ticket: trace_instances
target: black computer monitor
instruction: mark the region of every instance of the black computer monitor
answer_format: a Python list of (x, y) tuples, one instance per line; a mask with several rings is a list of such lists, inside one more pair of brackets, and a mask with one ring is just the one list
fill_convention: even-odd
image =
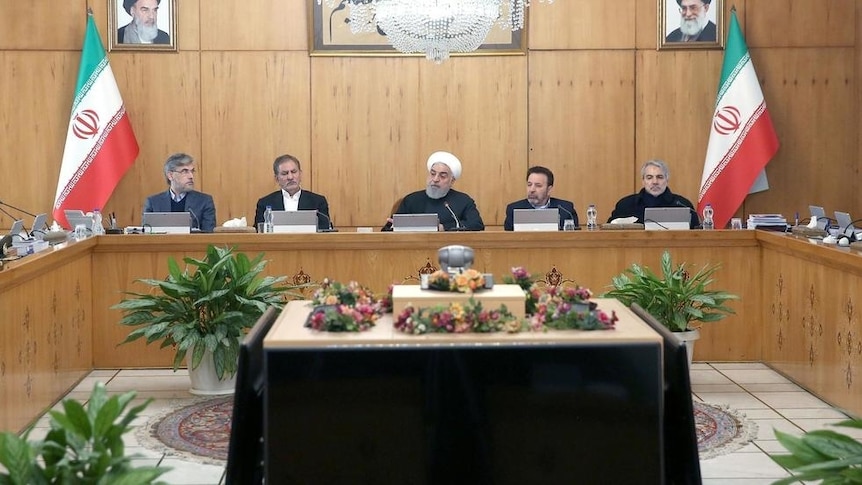
[(263, 365), (263, 341), (281, 311), (275, 307), (270, 307), (257, 321), (240, 344), (239, 356), (233, 407), (226, 473), (226, 484), (259, 484), (263, 482), (264, 470), (263, 389), (265, 380)]
[(688, 361), (686, 350), (680, 341), (663, 325), (658, 320), (634, 302), (630, 309), (662, 336), (663, 340), (664, 383), (663, 444), (665, 484), (669, 485), (688, 484), (701, 484), (701, 476)]

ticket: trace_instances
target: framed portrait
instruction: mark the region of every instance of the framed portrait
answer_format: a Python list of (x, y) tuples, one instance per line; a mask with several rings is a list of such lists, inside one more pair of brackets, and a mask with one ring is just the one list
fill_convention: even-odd
[(658, 0), (658, 49), (721, 49), (724, 45), (724, 0)]
[[(325, 1), (320, 5), (312, 0), (309, 17), (309, 53), (313, 56), (424, 56), (424, 53), (403, 54), (390, 45), (384, 32), (377, 28), (375, 32), (352, 34), (349, 22), (349, 3), (354, 0), (342, 0), (334, 7), (329, 7)], [(452, 56), (479, 55), (510, 55), (525, 54), (526, 41), (526, 28), (515, 32), (494, 25), (483, 43), (476, 51), (469, 53), (452, 53)]]
[(109, 24), (109, 50), (170, 51), (177, 51), (177, 15), (176, 0), (108, 0)]

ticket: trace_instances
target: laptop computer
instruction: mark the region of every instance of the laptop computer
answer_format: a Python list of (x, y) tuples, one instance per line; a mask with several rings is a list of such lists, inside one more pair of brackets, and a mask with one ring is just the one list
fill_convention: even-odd
[(393, 222), (392, 226), (394, 232), (438, 232), (438, 215), (435, 213), (425, 213), (423, 214), (395, 214), (392, 216)]
[(839, 233), (847, 236), (854, 235), (858, 241), (862, 233), (862, 229), (856, 229), (853, 224), (853, 221), (849, 213), (845, 212), (835, 211), (834, 214)]
[(316, 210), (299, 210), (295, 211), (273, 211), (273, 233), (313, 233), (317, 232), (318, 224), (318, 216)]
[(829, 223), (829, 219), (825, 214), (824, 208), (820, 206), (810, 205), (809, 206), (810, 215), (812, 218), (817, 217), (817, 228), (822, 230), (826, 230)]
[(48, 228), (47, 225), (47, 214), (43, 213), (35, 216), (33, 224), (29, 234), (33, 237), (40, 240), (43, 239), (44, 235)]
[(690, 230), (691, 209), (687, 207), (647, 207), (644, 212), (644, 228), (647, 230)]
[(66, 217), (68, 225), (67, 229), (73, 232), (78, 225), (83, 225), (88, 231), (92, 230), (93, 222), (93, 217), (85, 215), (82, 211), (66, 211)]
[(12, 245), (15, 240), (20, 240), (22, 237), (20, 233), (23, 229), (23, 220), (15, 220), (12, 225), (12, 226), (7, 234), (0, 237), (0, 258), (4, 257), (3, 249), (7, 247)]
[(192, 217), (190, 212), (185, 211), (183, 212), (147, 212), (142, 215), (142, 225), (147, 233), (189, 234), (191, 230)]
[(559, 208), (547, 208), (545, 209), (514, 209), (513, 214), (513, 227), (514, 231), (558, 231), (560, 218), (559, 212)]

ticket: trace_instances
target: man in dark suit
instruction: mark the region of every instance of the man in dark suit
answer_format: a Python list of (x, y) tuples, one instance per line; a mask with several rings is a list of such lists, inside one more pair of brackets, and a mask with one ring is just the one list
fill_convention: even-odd
[(177, 153), (170, 156), (164, 164), (164, 175), (170, 190), (149, 196), (145, 202), (143, 212), (190, 212), (192, 217), (192, 229), (196, 228), (203, 232), (213, 232), (216, 222), (216, 212), (212, 196), (194, 190), (194, 178), (196, 173), (195, 162), (191, 156), (184, 153)]
[[(438, 231), (483, 231), (485, 226), (474, 200), (467, 194), (452, 189), (455, 180), (460, 178), (462, 168), (460, 160), (453, 154), (443, 151), (438, 151), (431, 154), (426, 163), (428, 174), (426, 181), (426, 188), (404, 196), (395, 212), (397, 214), (428, 214), (437, 213), (439, 222)], [(386, 231), (392, 231), (392, 219), (388, 217), (387, 222), (381, 230)]]
[(641, 168), (643, 188), (637, 193), (624, 197), (618, 201), (607, 222), (617, 218), (637, 217), (637, 223), (644, 223), (645, 207), (687, 207), (691, 211), (690, 228), (694, 229), (700, 225), (699, 218), (692, 203), (684, 197), (673, 193), (668, 186), (669, 170), (666, 164), (660, 160), (648, 160)]
[(511, 232), (514, 228), (514, 209), (549, 209), (558, 208), (560, 217), (559, 228), (562, 229), (565, 219), (572, 219), (575, 227), (578, 227), (578, 216), (571, 201), (550, 197), (554, 183), (554, 176), (552, 171), (542, 166), (533, 166), (527, 170), (527, 198), (508, 204), (506, 208), (506, 217), (504, 223), (504, 229)]
[(717, 34), (716, 25), (711, 21), (707, 19), (707, 14), (711, 5), (711, 0), (676, 0), (680, 10), (680, 27), (671, 32), (666, 38), (666, 42), (715, 42), (717, 38)]
[(157, 23), (159, 5), (162, 0), (123, 0), (123, 6), (127, 13), (132, 17), (132, 21), (128, 24), (118, 29), (117, 36), (117, 42), (121, 44), (170, 44), (170, 37), (168, 33), (159, 29)]
[(328, 230), (332, 228), (327, 199), (323, 196), (301, 188), (302, 171), (300, 161), (289, 153), (276, 158), (273, 164), (274, 177), (281, 189), (265, 196), (257, 201), (255, 215), (255, 228), (258, 223), (262, 223), (266, 207), (270, 206), (274, 211), (316, 210), (318, 218), (318, 230)]

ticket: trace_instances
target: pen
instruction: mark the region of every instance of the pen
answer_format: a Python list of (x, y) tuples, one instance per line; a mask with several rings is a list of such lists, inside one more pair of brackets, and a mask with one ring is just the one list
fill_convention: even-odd
[(799, 224), (799, 212), (796, 212), (795, 215), (795, 225), (798, 226)]

